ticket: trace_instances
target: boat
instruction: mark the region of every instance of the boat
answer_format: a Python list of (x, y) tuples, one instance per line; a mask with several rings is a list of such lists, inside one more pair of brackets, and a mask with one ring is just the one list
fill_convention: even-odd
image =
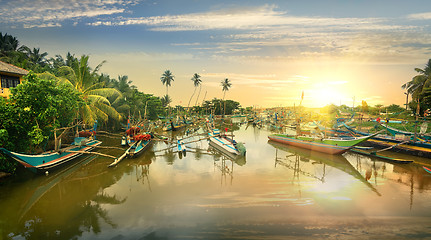
[[(384, 148), (388, 148), (393, 151), (402, 153), (407, 154), (415, 155), (415, 156), (431, 158), (431, 143), (427, 142), (419, 141), (413, 141), (408, 138), (407, 139), (401, 138), (397, 138), (393, 136), (384, 135), (380, 134), (377, 134), (367, 141), (365, 143), (366, 145), (370, 145), (374, 147)], [(356, 130), (348, 125), (343, 126), (354, 136), (369, 136), (370, 134)]]
[(369, 136), (357, 137), (326, 137), (303, 135), (275, 134), (268, 136), (270, 140), (286, 144), (311, 150), (331, 154), (341, 154), (347, 151), (356, 145), (362, 142), (367, 140), (378, 133)]
[(376, 152), (372, 152), (361, 149), (353, 148), (349, 151), (356, 153), (367, 156), (371, 158), (377, 158), (380, 160), (392, 163), (400, 163), (402, 164), (413, 163), (414, 161), (410, 159), (406, 159), (396, 158), (388, 156), (377, 154)]
[(427, 167), (423, 166), (423, 169), (427, 172), (431, 174), (431, 169)]
[(246, 150), (243, 144), (237, 142), (232, 138), (220, 133), (219, 129), (213, 129), (212, 131), (208, 133), (209, 140), (213, 145), (213, 146), (219, 150), (235, 155), (240, 155), (244, 156), (246, 152)]
[(57, 151), (52, 151), (34, 155), (18, 153), (10, 151), (4, 148), (0, 148), (0, 152), (12, 158), (17, 161), (21, 164), (26, 168), (35, 173), (40, 172), (44, 172), (49, 170), (60, 165), (70, 161), (78, 157), (87, 152), (90, 152), (94, 147), (99, 146), (102, 142), (96, 139), (92, 137), (75, 137), (74, 141), (69, 147), (63, 148)]
[(127, 139), (127, 144), (129, 145), (128, 154), (129, 157), (135, 157), (146, 149), (147, 149), (151, 142), (153, 137), (148, 133), (144, 133), (142, 134), (137, 134), (133, 136), (128, 136)]
[[(396, 138), (409, 139), (413, 139), (415, 135), (415, 133), (413, 132), (405, 131), (394, 128), (386, 124), (380, 123), (381, 126), (387, 130), (390, 134)], [(416, 136), (417, 140), (422, 141), (429, 141), (431, 140), (431, 136), (423, 133), (426, 131), (427, 125), (424, 125), (424, 127), (420, 127), (424, 129), (425, 130), (420, 129), (422, 130), (418, 133), (416, 133)]]

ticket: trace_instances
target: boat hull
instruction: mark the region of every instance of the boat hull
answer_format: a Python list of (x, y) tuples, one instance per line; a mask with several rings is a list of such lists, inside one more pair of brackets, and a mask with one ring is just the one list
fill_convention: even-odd
[[(95, 147), (101, 144), (103, 142), (96, 140), (89, 140), (86, 145), (80, 146), (73, 146), (63, 149), (57, 152), (35, 155), (24, 154), (12, 152), (2, 148), (0, 148), (1, 152), (17, 161), (21, 164), (26, 168), (34, 172), (45, 171), (53, 168), (63, 164), (72, 160), (82, 155), (81, 151), (82, 152), (89, 152)], [(67, 152), (69, 151), (80, 151), (78, 152)]]
[(298, 147), (320, 152), (334, 155), (337, 154), (341, 154), (347, 151), (352, 147), (349, 146), (338, 146), (321, 143), (317, 142), (309, 141), (304, 141), (300, 139), (296, 139), (293, 137), (286, 137), (273, 135), (267, 137), (273, 141)]
[(132, 143), (131, 142), (131, 147), (128, 151), (128, 156), (131, 157), (135, 157), (146, 150), (149, 146), (151, 144), (152, 140), (151, 139), (149, 140), (143, 140), (139, 142), (135, 145)]
[(231, 141), (227, 138), (218, 134), (210, 133), (208, 133), (209, 138), (210, 136), (209, 140), (213, 145), (217, 146), (218, 149), (226, 152), (232, 154), (236, 155), (240, 155), (239, 151), (237, 150), (232, 141)]

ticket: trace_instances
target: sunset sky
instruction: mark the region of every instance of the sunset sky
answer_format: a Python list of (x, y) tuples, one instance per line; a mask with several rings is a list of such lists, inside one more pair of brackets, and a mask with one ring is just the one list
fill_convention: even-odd
[(140, 91), (161, 97), (167, 92), (160, 80), (162, 73), (169, 68), (176, 77), (169, 90), (174, 104), (186, 105), (193, 92), (193, 83), (190, 79), (195, 72), (201, 75), (202, 87), (199, 103), (204, 99), (223, 98), (221, 82), (225, 77), (232, 81), (232, 87), (226, 94), (226, 98), (240, 102), (243, 107), (250, 106), (265, 107), (298, 105), (303, 91), (304, 95), (303, 105), (309, 107), (319, 107), (330, 103), (352, 105), (359, 105), (363, 99), (371, 106), (378, 104), (388, 105), (393, 103), (403, 105), (406, 99), (401, 85), (412, 79), (416, 75), (415, 68), (423, 68), (431, 56), (431, 1), (366, 0), (358, 1), (341, 0), (337, 1), (310, 0), (296, 1), (208, 1), (188, 0), (184, 1), (102, 0), (0, 0), (0, 31), (14, 36), (23, 44), (31, 48), (38, 47), (52, 57), (59, 54), (63, 56), (70, 52), (78, 57), (85, 54), (90, 56), (90, 65), (94, 67), (106, 59), (100, 73), (108, 73), (112, 79), (125, 74)]

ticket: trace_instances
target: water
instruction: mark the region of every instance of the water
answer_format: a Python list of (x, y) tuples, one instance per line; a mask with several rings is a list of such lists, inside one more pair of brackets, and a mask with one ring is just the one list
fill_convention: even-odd
[[(195, 151), (182, 156), (172, 150), (160, 151), (170, 146), (163, 142), (157, 142), (146, 152), (134, 159), (124, 159), (115, 169), (106, 167), (113, 160), (105, 157), (86, 156), (45, 176), (26, 173), (3, 181), (0, 186), (0, 239), (307, 239), (311, 238), (326, 239), (431, 239), (431, 174), (426, 173), (419, 164), (398, 165), (377, 161), (352, 153), (346, 153), (342, 156), (332, 156), (268, 142), (269, 130), (243, 126), (235, 133), (237, 141), (244, 142), (247, 149), (247, 157), (232, 160), (209, 149), (207, 141), (188, 144), (189, 149)], [(104, 145), (119, 146), (120, 139), (103, 138)], [(123, 152), (113, 149), (99, 151), (118, 156)], [(415, 159), (426, 163), (430, 159)]]

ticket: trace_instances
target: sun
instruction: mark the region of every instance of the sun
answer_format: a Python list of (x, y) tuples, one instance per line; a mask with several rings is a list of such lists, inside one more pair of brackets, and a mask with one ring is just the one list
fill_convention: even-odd
[(309, 104), (311, 108), (312, 107), (323, 107), (330, 104), (339, 105), (345, 103), (347, 97), (346, 97), (345, 93), (344, 93), (333, 86), (327, 86), (329, 87), (314, 88), (304, 92), (309, 95), (306, 99), (304, 96), (304, 103), (308, 105)]

